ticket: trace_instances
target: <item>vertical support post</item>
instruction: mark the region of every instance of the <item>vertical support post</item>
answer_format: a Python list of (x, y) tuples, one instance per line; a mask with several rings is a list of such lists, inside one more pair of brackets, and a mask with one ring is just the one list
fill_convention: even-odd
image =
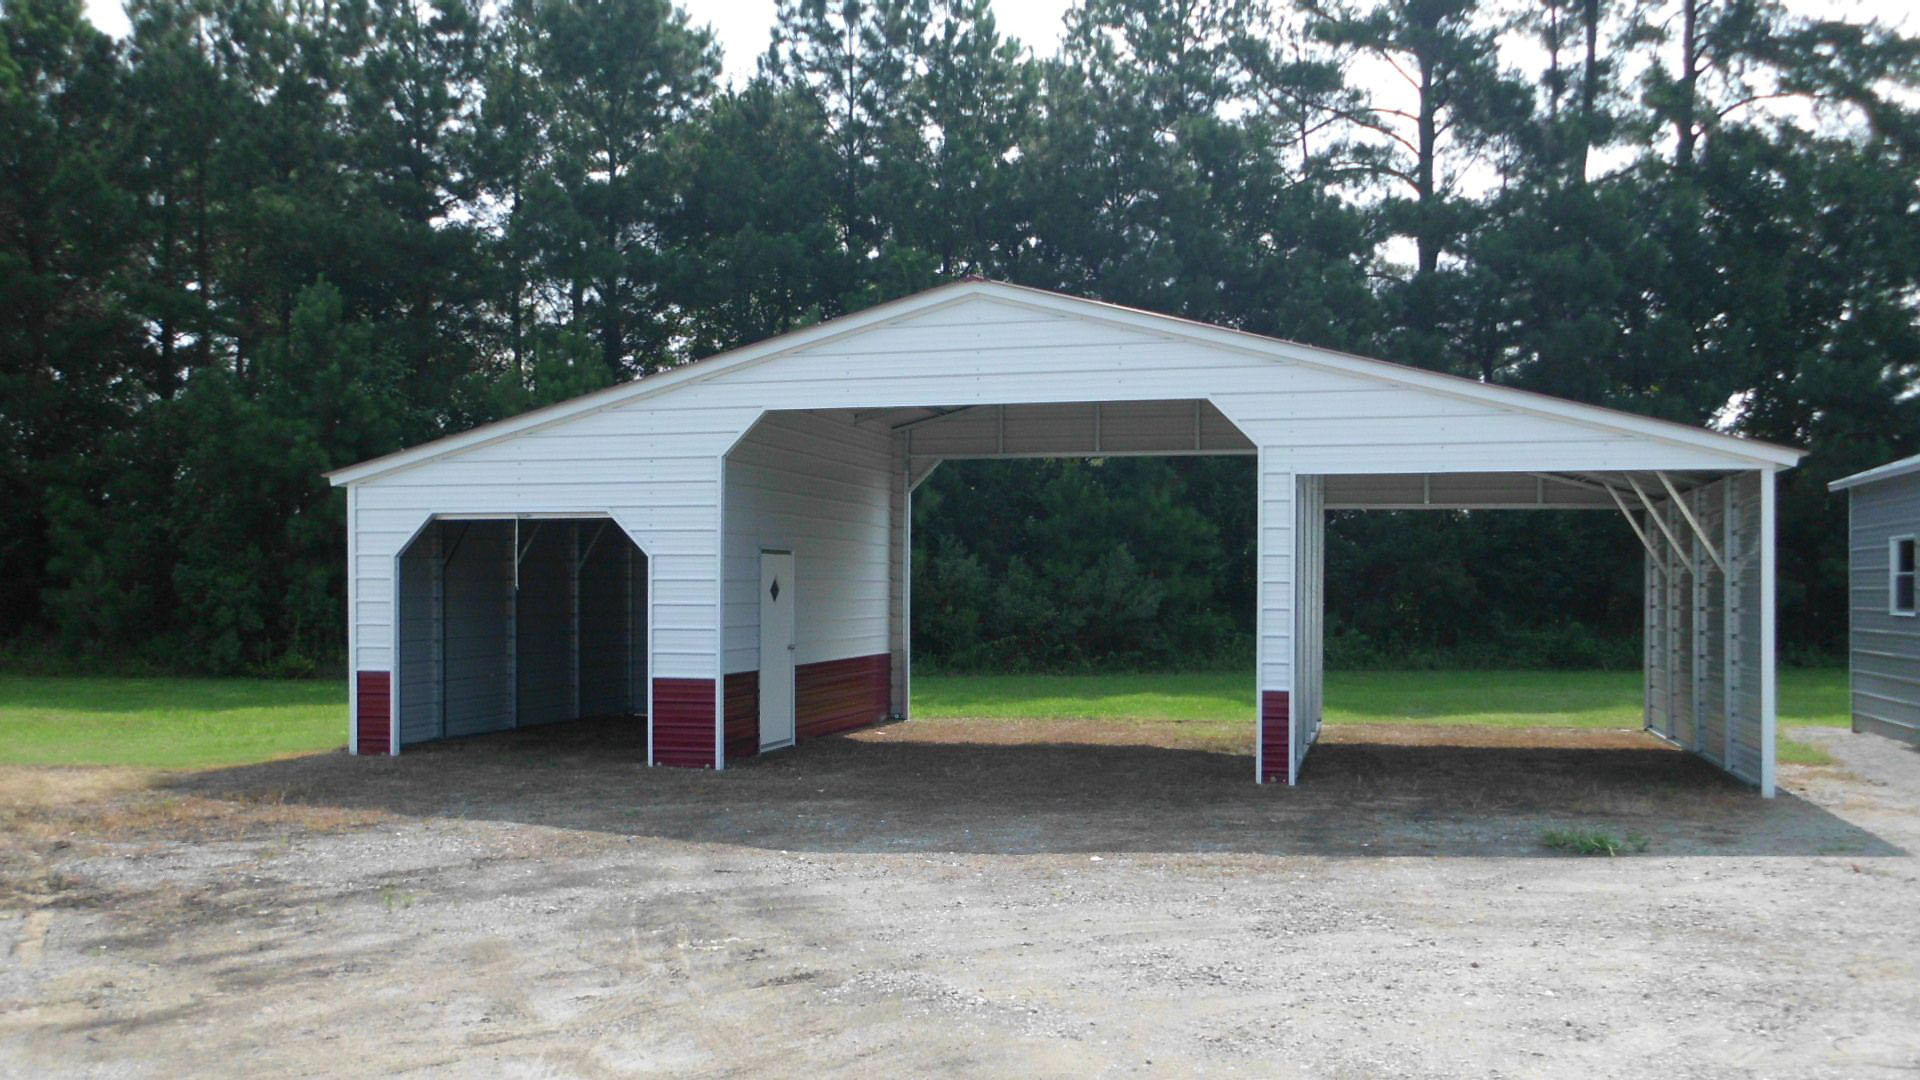
[[(1706, 570), (1712, 563), (1708, 557), (1702, 539), (1697, 531), (1690, 537), (1692, 618), (1690, 626), (1692, 661), (1690, 669), (1692, 688), (1692, 750), (1702, 752), (1705, 748), (1704, 712), (1706, 703), (1707, 669), (1710, 652), (1709, 645), (1710, 622)], [(1682, 501), (1676, 499), (1676, 506), (1686, 515), (1691, 517)], [(1682, 498), (1694, 497), (1692, 491)]]
[(1761, 766), (1760, 791), (1763, 797), (1772, 798), (1776, 795), (1777, 707), (1776, 653), (1776, 472), (1770, 469), (1760, 472), (1759, 510), (1760, 514), (1759, 556), (1760, 566), (1760, 632)]
[(1255, 760), (1255, 782), (1284, 779), (1290, 785), (1297, 781), (1297, 755), (1293, 753), (1294, 715), (1293, 625), (1296, 538), (1296, 475), (1278, 462), (1266, 447), (1258, 450), (1256, 487), (1257, 509), (1256, 531), (1257, 561)]
[(509, 587), (506, 627), (505, 663), (508, 685), (508, 700), (510, 727), (516, 729), (520, 726), (519, 717), (518, 627), (520, 599), (519, 578), (520, 548), (520, 520), (516, 517), (513, 521), (512, 541), (507, 554), (511, 575)]
[(644, 664), (640, 674), (645, 706), (646, 736), (646, 761), (649, 766), (655, 765), (655, 676), (657, 661), (654, 645), (657, 622), (655, 609), (654, 568), (654, 557), (649, 553), (645, 560), (646, 577), (644, 584), (645, 639)]
[(439, 522), (428, 525), (431, 535), (430, 557), (431, 567), (432, 644), (431, 655), (436, 701), (435, 731), (438, 738), (446, 737), (447, 717), (447, 680), (445, 646), (447, 627), (446, 602), (446, 566), (444, 536), (445, 530)]
[(357, 485), (349, 485), (346, 490), (347, 571), (346, 580), (347, 670), (346, 674), (348, 709), (348, 752), (354, 755), (358, 754), (359, 709), (357, 687), (359, 660), (358, 652), (357, 601), (358, 555)]
[(399, 722), (401, 714), (403, 691), (400, 668), (401, 646), (401, 624), (404, 547), (395, 551), (390, 560), (390, 639), (387, 684), (388, 690), (386, 731), (388, 756), (396, 756), (399, 752)]
[(623, 546), (623, 575), (622, 579), (623, 603), (622, 625), (623, 629), (623, 677), (622, 711), (628, 716), (633, 715), (638, 697), (635, 685), (635, 642), (633, 613), (634, 607), (634, 545), (629, 542)]
[(902, 511), (901, 598), (901, 698), (899, 710), (903, 718), (912, 719), (912, 593), (913, 571), (912, 540), (914, 486), (910, 477), (911, 461), (909, 456)]
[(1296, 782), (1301, 764), (1319, 732), (1322, 718), (1324, 686), (1323, 640), (1324, 630), (1323, 582), (1324, 562), (1324, 476), (1296, 476), (1292, 571), (1293, 631), (1289, 718), (1291, 751), (1290, 775)]
[(713, 767), (717, 772), (725, 769), (725, 682), (726, 666), (725, 605), (727, 530), (726, 498), (727, 456), (721, 453), (716, 459), (716, 486), (714, 533), (715, 545), (714, 560), (715, 582), (713, 600), (713, 700)]
[(1655, 549), (1648, 545), (1643, 545), (1643, 585), (1642, 596), (1643, 618), (1643, 730), (1653, 730), (1655, 726), (1655, 691), (1658, 643), (1656, 610), (1654, 604), (1655, 589), (1658, 578)]
[(1743, 556), (1738, 514), (1735, 480), (1730, 476), (1719, 481), (1723, 500), (1722, 547), (1727, 564), (1723, 576), (1723, 745), (1720, 750), (1722, 764), (1733, 761), (1734, 737), (1741, 681), (1739, 628), (1741, 615), (1739, 582)]
[[(1668, 737), (1678, 742), (1681, 731), (1679, 723), (1683, 699), (1681, 681), (1679, 677), (1682, 648), (1681, 620), (1684, 610), (1682, 596), (1681, 573), (1685, 567), (1677, 543), (1669, 542), (1669, 552), (1667, 647), (1669, 654), (1668, 707)], [(1673, 540), (1666, 516), (1656, 509), (1653, 513), (1662, 531), (1668, 533), (1668, 540)]]
[(570, 719), (580, 719), (582, 695), (580, 578), (582, 567), (579, 524), (576, 520), (570, 527), (570, 557), (568, 561), (568, 630), (570, 693)]
[[(1675, 685), (1678, 679), (1677, 653), (1674, 647), (1675, 621), (1674, 599), (1676, 575), (1671, 544), (1662, 548), (1661, 625), (1661, 641), (1663, 672), (1662, 697), (1663, 736), (1672, 739), (1678, 725), (1675, 710)], [(1650, 508), (1646, 514), (1651, 525), (1656, 518), (1656, 512)]]

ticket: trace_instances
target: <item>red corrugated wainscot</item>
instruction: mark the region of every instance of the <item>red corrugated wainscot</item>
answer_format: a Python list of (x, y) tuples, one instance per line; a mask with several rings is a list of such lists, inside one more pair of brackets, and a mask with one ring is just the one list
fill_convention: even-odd
[(1266, 691), (1262, 693), (1261, 720), (1262, 780), (1285, 783), (1288, 779), (1290, 752), (1290, 696), (1288, 691)]
[(356, 678), (356, 739), (357, 753), (361, 755), (386, 755), (391, 753), (391, 674), (385, 671), (359, 671)]
[(759, 750), (758, 699), (758, 671), (728, 673), (724, 680), (725, 750), (726, 758), (730, 761), (755, 755)]
[(864, 727), (886, 719), (891, 712), (891, 656), (885, 653), (802, 665), (795, 672), (796, 729), (799, 737), (812, 737)]
[(713, 679), (689, 678), (656, 678), (653, 683), (653, 755), (655, 764), (691, 768), (712, 768), (715, 764), (715, 684)]

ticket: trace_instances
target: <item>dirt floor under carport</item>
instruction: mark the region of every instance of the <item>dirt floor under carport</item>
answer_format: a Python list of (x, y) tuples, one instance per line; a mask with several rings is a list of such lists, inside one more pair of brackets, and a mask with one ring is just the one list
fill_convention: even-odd
[[(18, 1075), (792, 1075), (1703, 1076), (1874, 1076), (1920, 1068), (1920, 752), (1873, 736), (1805, 729), (1839, 764), (1783, 769), (1784, 793), (1771, 802), (1639, 732), (1330, 727), (1299, 788), (1253, 785), (1248, 757), (1195, 745), (1178, 727), (916, 721), (828, 739), (712, 774), (645, 768), (641, 733), (610, 725), (574, 725), (424, 747), (388, 761), (331, 754), (163, 779), (109, 770), (0, 770), (0, 919), (11, 953), (0, 979), (0, 1071)], [(1614, 858), (1567, 857), (1541, 845), (1543, 831), (1567, 825), (1645, 837), (1646, 851)]]

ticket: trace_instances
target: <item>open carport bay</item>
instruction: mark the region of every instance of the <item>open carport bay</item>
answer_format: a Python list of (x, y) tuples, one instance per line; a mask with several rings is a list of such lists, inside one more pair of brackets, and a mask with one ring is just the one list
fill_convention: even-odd
[[(648, 768), (633, 724), (561, 725), (444, 743), (374, 765), (336, 753), (182, 777), (152, 792), (109, 770), (10, 770), (0, 875), (10, 958), (0, 973), (0, 1062), (15, 1074), (823, 1074), (1406, 1076), (1892, 1076), (1920, 1057), (1916, 845), (1920, 845), (1920, 755), (1867, 735), (1799, 730), (1841, 759), (1838, 768), (1783, 767), (1783, 798), (1763, 802), (1704, 762), (1638, 732), (1332, 726), (1314, 760), (1314, 784), (1288, 789), (1243, 784), (1245, 758), (1185, 742), (1178, 727), (922, 720), (819, 741), (811, 754), (759, 758), (719, 776)], [(1545, 851), (1541, 831), (1570, 822), (1648, 836), (1645, 854), (1584, 860)]]

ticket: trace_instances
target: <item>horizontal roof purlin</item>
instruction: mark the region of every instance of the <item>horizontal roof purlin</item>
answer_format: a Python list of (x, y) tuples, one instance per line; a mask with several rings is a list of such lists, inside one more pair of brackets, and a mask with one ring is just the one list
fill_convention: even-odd
[(738, 367), (858, 333), (879, 324), (974, 296), (1037, 307), (1066, 315), (1147, 330), (1280, 360), (1338, 370), (1485, 402), (1513, 410), (1584, 423), (1650, 439), (1709, 448), (1749, 461), (1758, 469), (1792, 466), (1805, 452), (1645, 416), (1190, 320), (1028, 287), (974, 278), (941, 286), (714, 356), (327, 473), (334, 485), (346, 485), (639, 398), (665, 393)]

